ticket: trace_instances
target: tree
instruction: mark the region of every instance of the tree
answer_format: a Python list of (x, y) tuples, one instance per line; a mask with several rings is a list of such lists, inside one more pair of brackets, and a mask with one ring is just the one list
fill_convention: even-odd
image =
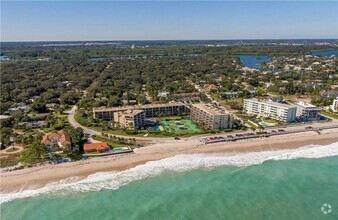
[(38, 99), (34, 101), (31, 106), (32, 110), (33, 110), (39, 113), (43, 113), (47, 111), (46, 104), (40, 99)]
[(77, 96), (79, 95), (73, 92), (71, 93), (66, 93), (61, 95), (60, 99), (60, 103), (63, 104), (72, 105), (76, 104), (79, 97)]
[(32, 163), (41, 161), (43, 159), (43, 155), (44, 155), (47, 149), (45, 145), (40, 143), (37, 141), (35, 142), (34, 142), (32, 147), (29, 149), (22, 152), (21, 157), (21, 161), (28, 163)]
[(84, 135), (83, 129), (81, 128), (68, 128), (67, 131), (71, 139), (71, 151), (78, 151), (82, 152), (83, 150), (83, 145), (86, 141), (86, 139)]

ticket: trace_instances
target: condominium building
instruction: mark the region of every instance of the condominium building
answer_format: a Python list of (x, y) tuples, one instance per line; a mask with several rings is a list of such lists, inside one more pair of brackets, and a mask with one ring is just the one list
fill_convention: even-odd
[(331, 106), (332, 111), (334, 112), (338, 112), (338, 97), (337, 97), (333, 100), (333, 104)]
[(128, 110), (143, 110), (145, 115), (145, 117), (152, 117), (169, 116), (180, 115), (185, 114), (189, 112), (189, 109), (182, 103), (169, 103), (165, 104), (154, 104), (146, 105), (132, 106), (116, 107), (108, 108), (104, 107), (98, 108), (93, 108), (93, 112), (94, 118), (97, 118), (107, 120), (115, 120), (114, 116), (114, 112), (122, 112)]
[(233, 124), (233, 115), (229, 113), (224, 110), (221, 110), (209, 104), (199, 103), (197, 104), (192, 104), (191, 109), (191, 113), (190, 115), (192, 120), (196, 121), (200, 126), (205, 128), (206, 129), (215, 129), (232, 128)]
[(290, 122), (294, 121), (296, 117), (297, 108), (298, 107), (267, 100), (262, 100), (254, 98), (250, 98), (252, 99), (244, 99), (244, 109), (247, 113), (252, 114), (257, 114), (258, 116), (267, 117), (281, 121), (286, 122)]
[(145, 114), (143, 110), (136, 110), (128, 109), (130, 110), (114, 112), (114, 121), (116, 124), (117, 122), (120, 127), (134, 129), (138, 129), (144, 126), (145, 116)]
[(318, 120), (320, 117), (320, 108), (317, 107), (311, 104), (303, 102), (299, 102), (294, 105), (298, 108), (297, 109), (296, 115), (298, 119), (303, 120), (309, 121), (314, 120)]

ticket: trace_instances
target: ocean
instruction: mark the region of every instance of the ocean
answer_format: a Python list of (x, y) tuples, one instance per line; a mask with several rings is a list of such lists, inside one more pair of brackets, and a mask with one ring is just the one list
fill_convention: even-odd
[(0, 198), (1, 206), (1, 219), (32, 219), (36, 220), (71, 219), (166, 219), (271, 219), (301, 220), (338, 219), (338, 143), (328, 145), (322, 146), (306, 146), (298, 149), (232, 154), (199, 154), (181, 155), (157, 161), (150, 162), (122, 172), (113, 172), (97, 173), (79, 181), (76, 177), (51, 184), (41, 189), (25, 191), (11, 194), (2, 194)]

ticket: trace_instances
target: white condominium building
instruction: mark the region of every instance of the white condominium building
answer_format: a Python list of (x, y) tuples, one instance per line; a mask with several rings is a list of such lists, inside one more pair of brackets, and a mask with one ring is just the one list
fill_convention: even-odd
[(225, 111), (226, 110), (221, 110), (208, 104), (198, 103), (200, 104), (192, 104), (191, 109), (191, 118), (198, 123), (202, 127), (206, 129), (215, 129), (232, 128), (233, 124), (233, 115)]
[(334, 112), (338, 112), (338, 97), (337, 97), (333, 100), (333, 104), (331, 106), (332, 111)]
[(294, 105), (297, 107), (297, 111), (296, 115), (298, 119), (303, 120), (311, 121), (312, 120), (319, 120), (320, 116), (320, 108), (317, 107), (311, 104), (303, 102), (299, 102)]
[(254, 98), (250, 99), (244, 99), (244, 109), (247, 113), (254, 114), (258, 114), (259, 116), (272, 118), (278, 120), (285, 122), (290, 122), (294, 121), (296, 117), (297, 108), (298, 107), (285, 104), (275, 102), (267, 100), (262, 100)]
[(129, 110), (131, 109), (122, 112), (120, 111), (118, 112), (114, 112), (114, 122), (118, 123), (120, 127), (134, 129), (138, 129), (144, 126), (145, 116), (145, 114), (143, 110)]

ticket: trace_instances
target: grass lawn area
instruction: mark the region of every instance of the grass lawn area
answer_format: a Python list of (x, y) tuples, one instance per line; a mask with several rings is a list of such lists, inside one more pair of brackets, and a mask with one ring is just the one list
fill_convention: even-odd
[(324, 116), (330, 117), (336, 119), (338, 119), (338, 113), (323, 111), (321, 111), (320, 114)]
[(80, 116), (78, 112), (75, 112), (74, 119), (75, 117), (75, 121), (79, 123), (80, 125), (85, 126), (89, 126), (90, 123), (84, 118)]
[(0, 166), (1, 168), (11, 166), (17, 165), (19, 163), (20, 159), (20, 153), (16, 154), (12, 154), (4, 155), (0, 155)]
[(131, 145), (122, 144), (114, 142), (108, 138), (101, 137), (99, 136), (94, 136), (96, 137), (92, 139), (103, 142), (107, 142), (109, 146), (113, 147), (111, 148), (116, 148), (129, 146)]
[(277, 124), (280, 123), (279, 121), (274, 119), (268, 118), (259, 118), (263, 121), (269, 123)]
[(249, 121), (245, 122), (253, 128), (259, 128), (257, 126)]
[[(179, 120), (161, 121), (160, 122), (166, 132), (171, 133), (177, 134), (184, 133), (199, 133), (202, 131), (197, 127), (198, 126), (189, 119), (183, 119)], [(181, 123), (176, 123), (176, 121), (178, 121)]]

